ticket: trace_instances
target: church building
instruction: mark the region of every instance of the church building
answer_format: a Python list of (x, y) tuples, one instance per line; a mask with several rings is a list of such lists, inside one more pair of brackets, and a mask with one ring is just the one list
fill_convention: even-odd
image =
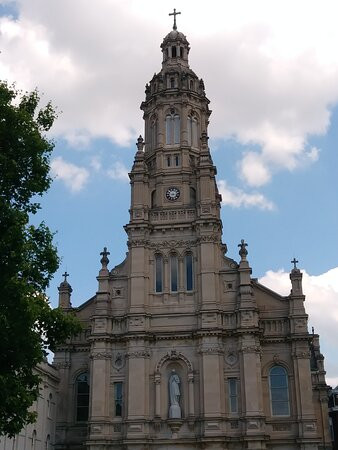
[(226, 244), (222, 243), (221, 200), (215, 177), (216, 173), (208, 145), (208, 126), (211, 112), (203, 81), (189, 66), (189, 43), (185, 35), (177, 30), (175, 9), (174, 26), (161, 43), (162, 67), (146, 86), (145, 99), (141, 104), (145, 125), (144, 138), (138, 137), (136, 155), (130, 174), (131, 194), (130, 219), (126, 227), (128, 252), (125, 260), (115, 267), (109, 267), (109, 253), (105, 247), (101, 254), (101, 269), (97, 277), (98, 287), (96, 294), (77, 308), (72, 308), (70, 299), (72, 290), (66, 276), (59, 288), (59, 307), (74, 312), (83, 324), (83, 332), (59, 348), (54, 359), (60, 378), (55, 450), (190, 450), (194, 449), (231, 450), (249, 449), (262, 450), (327, 450), (331, 448), (327, 401), (328, 393), (318, 335), (308, 332), (301, 273), (294, 259), (290, 277), (290, 295), (284, 297), (267, 288), (251, 277), (247, 243), (243, 240), (239, 243), (239, 260), (228, 258)]

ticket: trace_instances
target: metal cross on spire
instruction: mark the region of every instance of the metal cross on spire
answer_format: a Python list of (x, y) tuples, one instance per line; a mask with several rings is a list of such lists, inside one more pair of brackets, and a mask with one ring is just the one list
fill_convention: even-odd
[(64, 274), (61, 275), (64, 276), (64, 282), (67, 282), (67, 278), (69, 275), (69, 273), (67, 273), (67, 269)]
[(296, 260), (296, 258), (292, 258), (294, 259), (290, 262), (294, 264), (294, 269), (298, 269), (297, 268), (296, 264), (300, 261)]
[(173, 30), (177, 30), (176, 19), (176, 15), (178, 15), (182, 13), (180, 12), (176, 12), (176, 10), (174, 7), (174, 11), (173, 13), (169, 13), (169, 16), (174, 16), (174, 19)]

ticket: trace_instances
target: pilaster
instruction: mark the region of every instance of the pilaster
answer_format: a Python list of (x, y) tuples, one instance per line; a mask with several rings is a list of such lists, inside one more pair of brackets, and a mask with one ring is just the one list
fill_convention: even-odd
[(98, 282), (98, 290), (96, 294), (95, 305), (95, 311), (92, 317), (92, 330), (90, 338), (91, 344), (90, 358), (91, 362), (90, 367), (91, 386), (90, 393), (90, 409), (89, 420), (90, 428), (88, 444), (91, 449), (96, 447), (90, 445), (90, 441), (101, 442), (110, 437), (110, 419), (111, 415), (110, 406), (110, 387), (111, 365), (112, 351), (110, 337), (112, 331), (109, 288), (109, 274), (108, 265), (109, 261), (108, 257), (109, 253), (105, 247), (101, 255), (101, 261), (102, 267), (97, 278)]
[(140, 339), (132, 339), (128, 341), (127, 363), (127, 372), (128, 376), (127, 383), (127, 388), (128, 396), (126, 425), (127, 427), (127, 439), (138, 439), (144, 436), (148, 431), (147, 421), (149, 420), (149, 364), (150, 352), (144, 340)]

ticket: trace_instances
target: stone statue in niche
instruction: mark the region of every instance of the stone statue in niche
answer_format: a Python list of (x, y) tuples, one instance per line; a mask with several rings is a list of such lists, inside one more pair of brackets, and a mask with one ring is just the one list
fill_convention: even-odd
[(175, 371), (173, 369), (169, 378), (169, 398), (170, 402), (169, 413), (169, 418), (181, 418), (181, 409), (179, 404), (180, 400), (180, 379), (178, 375)]

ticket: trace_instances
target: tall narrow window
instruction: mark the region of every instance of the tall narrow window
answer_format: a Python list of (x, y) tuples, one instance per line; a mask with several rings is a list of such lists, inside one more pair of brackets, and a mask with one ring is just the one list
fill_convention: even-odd
[(190, 145), (193, 147), (197, 147), (198, 145), (198, 121), (196, 117), (191, 117), (189, 116), (187, 120), (188, 141), (188, 145)]
[(180, 165), (180, 158), (178, 154), (176, 154), (175, 157), (175, 165), (178, 166)]
[(176, 46), (172, 46), (172, 57), (176, 57), (177, 55), (177, 51)]
[(230, 413), (237, 413), (238, 411), (238, 402), (237, 379), (235, 378), (229, 378), (228, 382), (229, 396), (229, 407)]
[(52, 418), (52, 395), (50, 392), (49, 397), (47, 401), (47, 416), (48, 418)]
[(46, 438), (45, 445), (45, 450), (50, 450), (50, 435), (48, 434)]
[(34, 450), (36, 449), (36, 430), (33, 430), (32, 436), (31, 449)]
[(165, 120), (166, 126), (166, 144), (168, 145), (179, 144), (180, 142), (180, 116), (177, 114), (172, 113), (167, 115)]
[(178, 260), (176, 255), (171, 255), (170, 260), (170, 268), (171, 288), (171, 292), (177, 292), (178, 290)]
[(196, 203), (196, 190), (194, 188), (190, 187), (189, 192), (190, 190), (190, 205), (194, 206)]
[(115, 412), (115, 416), (118, 417), (122, 417), (123, 396), (123, 389), (122, 391), (123, 386), (122, 382), (115, 382), (114, 385), (114, 392)]
[(89, 377), (88, 373), (82, 373), (77, 377), (76, 382), (76, 421), (83, 422), (88, 420), (89, 410)]
[(154, 208), (157, 206), (156, 201), (156, 190), (154, 190), (153, 192), (152, 190), (151, 197), (151, 207)]
[(162, 255), (156, 255), (155, 258), (155, 290), (157, 293), (162, 292), (163, 288), (163, 260)]
[(287, 373), (283, 367), (279, 366), (275, 366), (270, 369), (269, 377), (270, 387), (271, 411), (273, 416), (289, 416), (290, 412), (289, 403), (288, 380)]
[(169, 154), (167, 157), (167, 167), (170, 167), (171, 165), (171, 157)]
[(166, 144), (171, 144), (172, 142), (173, 128), (173, 124), (172, 115), (167, 115), (166, 118)]
[(172, 78), (170, 78), (170, 88), (175, 88), (175, 80), (172, 76)]
[(188, 253), (190, 254), (186, 254), (185, 259), (185, 272), (186, 290), (188, 291), (192, 291), (193, 289), (193, 259), (192, 254)]

